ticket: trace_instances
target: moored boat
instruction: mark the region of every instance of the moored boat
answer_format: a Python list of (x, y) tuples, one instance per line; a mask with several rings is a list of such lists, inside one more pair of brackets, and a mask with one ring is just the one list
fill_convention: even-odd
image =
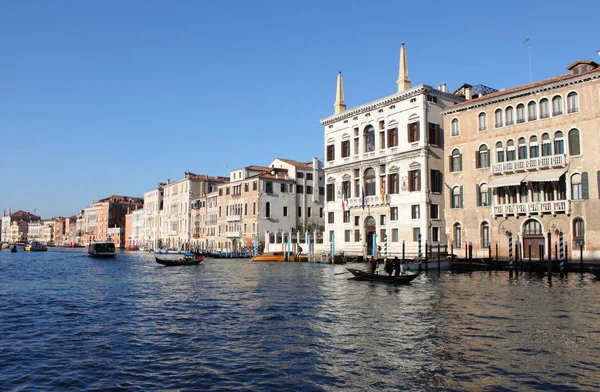
[(161, 250), (159, 250), (154, 252), (155, 257), (158, 261), (159, 257), (162, 260), (178, 260), (184, 257), (193, 257), (195, 253), (184, 251)]
[(354, 275), (354, 276), (348, 279), (363, 281), (379, 281), (388, 283), (401, 284), (407, 284), (418, 277), (418, 274), (404, 274), (397, 276), (392, 276), (375, 274), (357, 269), (351, 268), (347, 268), (348, 271)]
[(101, 258), (116, 257), (116, 250), (115, 246), (113, 242), (91, 242), (88, 247), (88, 254), (92, 257)]
[(15, 253), (17, 252), (17, 248), (16, 245), (12, 245), (14, 246), (10, 249), (11, 253)]
[(164, 259), (161, 257), (164, 255), (155, 255), (156, 262), (162, 265), (169, 266), (195, 265), (196, 265), (204, 261), (205, 255), (200, 255), (196, 256), (187, 252), (185, 254), (181, 254), (179, 259), (170, 259), (172, 258)]
[(5, 241), (3, 241), (0, 246), (1, 246), (1, 249), (5, 249), (9, 248), (9, 243)]
[[(276, 262), (297, 261), (301, 261), (297, 254), (285, 252), (266, 252), (268, 253), (263, 253), (255, 256), (250, 259), (251, 261), (260, 262)], [(288, 253), (289, 255), (289, 261), (288, 258)]]
[(32, 241), (31, 243), (25, 246), (24, 250), (27, 251), (35, 252), (40, 251), (46, 251), (48, 250), (47, 246), (37, 241)]

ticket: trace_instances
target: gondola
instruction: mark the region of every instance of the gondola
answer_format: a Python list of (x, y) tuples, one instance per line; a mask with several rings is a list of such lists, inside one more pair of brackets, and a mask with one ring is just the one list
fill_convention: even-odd
[(348, 279), (363, 281), (378, 281), (397, 284), (407, 284), (419, 276), (418, 274), (404, 274), (397, 276), (392, 276), (375, 274), (357, 269), (347, 268), (348, 271), (354, 275), (354, 276)]
[(160, 256), (155, 256), (156, 262), (162, 265), (169, 266), (195, 265), (199, 264), (203, 261), (205, 257), (204, 255), (194, 256), (183, 256), (182, 254), (182, 258), (174, 260), (172, 259), (168, 259), (160, 258)]

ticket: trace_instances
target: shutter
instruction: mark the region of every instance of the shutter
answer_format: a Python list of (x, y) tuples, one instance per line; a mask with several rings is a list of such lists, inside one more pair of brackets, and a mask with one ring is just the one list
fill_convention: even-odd
[(436, 124), (436, 130), (438, 137), (438, 144), (440, 148), (443, 148), (444, 146), (444, 137), (443, 128), (442, 130), (439, 124)]
[(413, 171), (409, 171), (408, 174), (408, 191), (411, 192), (413, 191), (413, 176), (414, 172)]
[(407, 139), (408, 143), (412, 143), (413, 139), (412, 141), (411, 132), (411, 128), (412, 124), (408, 123), (410, 124), (407, 124)]
[(492, 188), (488, 185), (487, 198), (487, 206), (489, 206), (491, 207), (492, 192)]
[(420, 141), (420, 122), (419, 122), (414, 123), (414, 124), (416, 131), (416, 140), (414, 141)]
[(480, 185), (476, 184), (476, 202), (477, 206), (481, 206), (480, 188)]
[(459, 156), (459, 166), (458, 171), (462, 171), (462, 152)]
[(441, 172), (438, 172), (439, 184), (439, 189), (440, 193), (443, 193), (444, 186), (443, 179), (443, 172), (439, 171)]
[(582, 191), (583, 199), (589, 199), (589, 193), (588, 178), (588, 174), (587, 172), (583, 172), (581, 175), (582, 183)]
[(598, 171), (597, 174), (597, 178), (598, 194), (599, 199), (600, 197), (600, 171)]
[(452, 165), (452, 155), (449, 155), (449, 158), (448, 162), (449, 160), (448, 166), (449, 164), (449, 172), (453, 172), (454, 170), (454, 169)]
[(459, 207), (462, 208), (463, 208), (464, 203), (463, 200), (463, 187), (461, 184), (460, 189), (460, 203)]
[(475, 151), (476, 159), (476, 169), (481, 168), (480, 156), (479, 151)]
[(421, 191), (421, 172), (420, 168), (418, 172), (417, 183), (417, 191)]

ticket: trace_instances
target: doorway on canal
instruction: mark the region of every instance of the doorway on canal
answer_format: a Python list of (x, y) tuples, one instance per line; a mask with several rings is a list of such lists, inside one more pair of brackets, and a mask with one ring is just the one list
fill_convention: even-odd
[(366, 242), (367, 256), (373, 255), (373, 245), (374, 247), (373, 241), (376, 231), (376, 220), (372, 216), (368, 216), (364, 222), (364, 228), (365, 238)]
[[(524, 259), (528, 259), (531, 256), (531, 260), (532, 259), (539, 259), (540, 255), (540, 245), (544, 245), (545, 238), (543, 232), (542, 224), (538, 221), (534, 219), (530, 219), (525, 221), (523, 225), (523, 233), (522, 237), (523, 249), (523, 255)], [(530, 254), (530, 245), (531, 247), (531, 255)]]

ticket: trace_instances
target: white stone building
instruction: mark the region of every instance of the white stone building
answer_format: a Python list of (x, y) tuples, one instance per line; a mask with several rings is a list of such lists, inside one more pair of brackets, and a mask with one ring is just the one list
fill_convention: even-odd
[(29, 222), (28, 227), (27, 240), (30, 241), (40, 241), (42, 236), (42, 227), (41, 222), (37, 221), (35, 222)]
[(338, 76), (334, 115), (321, 120), (324, 130), (325, 152), (325, 224), (326, 242), (330, 243), (333, 234), (335, 248), (350, 254), (367, 256), (376, 253), (380, 247), (381, 255), (387, 250), (387, 255), (401, 255), (403, 240), (406, 245), (406, 252), (412, 254), (417, 252), (419, 237), (424, 245), (429, 241), (433, 244), (446, 242), (444, 215), (444, 183), (443, 136), (441, 112), (450, 106), (465, 99), (446, 92), (445, 84), (435, 89), (426, 85), (410, 86), (405, 48), (403, 44), (400, 51), (400, 68), (397, 93), (347, 110), (344, 98), (341, 72)]
[(163, 187), (166, 183), (159, 183), (157, 188), (156, 188), (144, 193), (144, 198), (143, 217), (144, 221), (143, 226), (143, 241), (141, 244), (151, 249), (155, 249), (159, 247), (160, 231), (161, 226), (160, 223), (161, 212), (163, 208)]

